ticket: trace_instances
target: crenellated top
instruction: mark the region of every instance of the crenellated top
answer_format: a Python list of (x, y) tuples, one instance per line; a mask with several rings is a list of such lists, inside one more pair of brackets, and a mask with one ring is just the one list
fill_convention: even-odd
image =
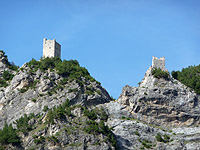
[(161, 70), (166, 71), (165, 66), (165, 57), (158, 58), (154, 56), (153, 55), (152, 64), (152, 68), (160, 68)]
[(58, 43), (57, 43), (55, 39), (51, 40), (49, 39), (48, 41), (45, 37), (43, 40), (43, 57), (61, 57), (61, 45)]

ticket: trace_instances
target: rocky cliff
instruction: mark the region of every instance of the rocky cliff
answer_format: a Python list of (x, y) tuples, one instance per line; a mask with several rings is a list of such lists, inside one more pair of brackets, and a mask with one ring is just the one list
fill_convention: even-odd
[(64, 84), (60, 82), (64, 79), (55, 72), (46, 72), (44, 73), (38, 70), (34, 73), (30, 73), (30, 69), (26, 64), (21, 67), (19, 72), (17, 72), (7, 87), (1, 89), (1, 94), (0, 92), (1, 97), (0, 104), (1, 102), (1, 107), (0, 111), (2, 112), (0, 123), (1, 127), (6, 120), (9, 124), (10, 123), (22, 116), (24, 113), (28, 114), (33, 113), (37, 114), (41, 112), (42, 109), (46, 106), (49, 108), (62, 104), (66, 99), (70, 99), (70, 104), (93, 105), (108, 102), (110, 101), (110, 97), (106, 90), (99, 85), (98, 83), (89, 81), (84, 78), (80, 78), (85, 84), (81, 85), (74, 80), (70, 82)]
[(198, 125), (200, 120), (199, 98), (197, 94), (189, 88), (179, 82), (171, 77), (167, 79), (161, 78), (159, 79), (154, 77), (151, 73), (152, 68), (150, 68), (146, 73), (144, 78), (139, 87), (131, 87), (127, 85), (123, 89), (121, 94), (118, 100), (120, 104), (126, 105), (134, 117), (149, 123), (152, 123), (156, 125), (160, 125), (166, 127), (172, 127), (183, 126)]
[(19, 68), (9, 62), (4, 52), (1, 52), (0, 69), (0, 149), (20, 149), (32, 150), (36, 149), (55, 150), (69, 150), (73, 149), (88, 150), (108, 150), (112, 149), (125, 150), (152, 149), (166, 150), (179, 149), (194, 150), (200, 148), (200, 134), (199, 119), (200, 115), (199, 102), (199, 96), (192, 90), (171, 77), (158, 78), (153, 75), (151, 66), (147, 71), (144, 78), (139, 87), (132, 87), (127, 85), (123, 88), (122, 93), (117, 101), (113, 101), (106, 90), (93, 78), (85, 68), (81, 67), (77, 61), (72, 60), (68, 61), (57, 58), (47, 58), (37, 61), (33, 59)]
[[(148, 148), (159, 149), (199, 149), (199, 125), (200, 121), (199, 96), (192, 90), (173, 78), (169, 76), (166, 78), (156, 78), (152, 73), (152, 66), (147, 71), (144, 78), (139, 87), (132, 87), (127, 85), (123, 88), (122, 93), (117, 101), (118, 103), (123, 105), (126, 110), (131, 114), (131, 117), (125, 117), (121, 124), (118, 123), (116, 128), (119, 128), (116, 134), (123, 135), (123, 137), (126, 137), (126, 143), (121, 142), (121, 146), (125, 146), (128, 149)], [(162, 141), (160, 138), (160, 135), (164, 136)], [(130, 145), (134, 146), (130, 148)]]
[[(4, 79), (5, 75), (0, 78), (6, 83), (2, 86), (0, 92), (0, 128), (6, 129), (5, 125), (10, 124), (16, 129), (19, 141), (16, 139), (12, 139), (10, 143), (7, 138), (0, 139), (2, 146), (1, 148), (10, 149), (89, 149), (114, 149), (114, 144), (112, 144), (115, 140), (112, 132), (104, 123), (107, 119), (103, 109), (102, 108), (96, 109), (93, 112), (92, 108), (99, 104), (110, 102), (111, 99), (107, 91), (93, 78), (89, 74), (85, 68), (80, 67), (77, 61), (62, 61), (57, 58), (53, 59), (47, 58), (38, 61), (33, 60), (28, 63), (26, 63), (16, 71), (10, 70), (7, 66), (4, 61), (1, 61), (2, 65), (2, 75), (7, 71), (10, 73), (6, 73), (13, 76), (8, 80)], [(61, 69), (55, 69), (55, 64), (59, 68), (58, 63)], [(68, 73), (66, 70), (72, 70)], [(66, 67), (65, 71), (61, 70)], [(5, 136), (10, 136), (6, 134)]]

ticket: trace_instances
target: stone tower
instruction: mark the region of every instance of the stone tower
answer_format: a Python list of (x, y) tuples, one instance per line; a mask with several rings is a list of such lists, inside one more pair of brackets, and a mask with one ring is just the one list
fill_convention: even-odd
[(152, 68), (159, 68), (164, 71), (166, 71), (165, 66), (165, 57), (158, 58), (153, 56), (152, 63)]
[(61, 45), (58, 43), (57, 43), (55, 39), (51, 40), (49, 39), (48, 41), (45, 37), (43, 40), (43, 57), (61, 57)]

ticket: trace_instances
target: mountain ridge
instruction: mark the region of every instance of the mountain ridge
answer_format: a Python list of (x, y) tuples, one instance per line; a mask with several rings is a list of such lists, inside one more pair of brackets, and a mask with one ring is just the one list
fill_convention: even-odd
[(122, 150), (149, 149), (198, 149), (200, 142), (199, 138), (200, 134), (199, 95), (192, 90), (175, 79), (168, 74), (164, 74), (155, 75), (155, 71), (151, 66), (147, 71), (143, 80), (138, 87), (132, 87), (127, 85), (122, 89), (122, 93), (116, 102), (111, 98), (108, 92), (102, 87), (100, 83), (93, 78), (85, 68), (80, 66), (77, 60), (62, 60), (58, 58), (43, 58), (38, 61), (33, 59), (19, 68), (7, 60), (4, 52), (1, 52), (0, 67), (0, 77), (1, 81), (0, 94), (0, 149), (25, 149), (29, 150), (36, 149), (65, 150), (71, 149), (104, 150), (116, 149)]

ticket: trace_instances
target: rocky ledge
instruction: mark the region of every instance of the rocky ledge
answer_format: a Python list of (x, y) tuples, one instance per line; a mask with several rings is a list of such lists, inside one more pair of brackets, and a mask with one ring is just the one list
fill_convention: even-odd
[(146, 73), (144, 78), (139, 87), (131, 87), (127, 85), (123, 88), (122, 93), (118, 100), (119, 103), (125, 105), (135, 118), (153, 124), (165, 127), (175, 127), (197, 125), (200, 123), (200, 115), (199, 100), (199, 96), (192, 90), (171, 77), (167, 79), (161, 78), (159, 79), (154, 77), (151, 72), (152, 68), (150, 67)]
[(79, 66), (78, 62), (74, 60), (67, 61), (63, 61), (58, 58), (46, 58), (39, 61), (32, 59), (29, 63), (25, 63), (22, 67), (15, 71), (12, 67), (16, 67), (7, 62), (7, 58), (2, 52), (2, 59), (0, 60), (0, 64), (2, 63), (0, 78), (1, 79), (0, 90), (0, 149), (49, 149), (53, 150), (70, 149), (115, 149), (115, 139), (111, 129), (106, 126), (107, 115), (104, 111), (103, 108), (95, 109), (96, 105), (102, 104), (110, 102), (111, 98), (108, 93), (88, 72), (85, 68)]

